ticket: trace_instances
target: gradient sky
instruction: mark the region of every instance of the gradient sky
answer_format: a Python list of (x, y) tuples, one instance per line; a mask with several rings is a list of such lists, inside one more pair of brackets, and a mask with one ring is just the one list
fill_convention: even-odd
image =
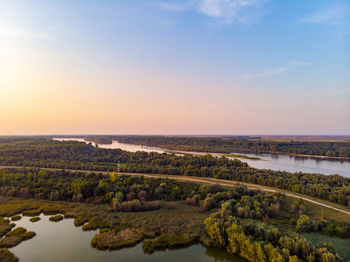
[(350, 1), (310, 0), (281, 1), (277, 0), (148, 0), (94, 0), (50, 0), (0, 0), (0, 134), (132, 134), (339, 134), (350, 135)]

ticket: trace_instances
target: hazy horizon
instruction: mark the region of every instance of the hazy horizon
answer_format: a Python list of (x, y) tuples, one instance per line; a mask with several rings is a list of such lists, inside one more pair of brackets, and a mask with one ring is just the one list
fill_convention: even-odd
[(88, 134), (221, 135), (345, 135), (350, 135), (350, 2), (345, 0), (278, 1), (274, 0), (193, 0), (84, 1), (2, 0), (0, 6), (0, 135), (58, 135)]

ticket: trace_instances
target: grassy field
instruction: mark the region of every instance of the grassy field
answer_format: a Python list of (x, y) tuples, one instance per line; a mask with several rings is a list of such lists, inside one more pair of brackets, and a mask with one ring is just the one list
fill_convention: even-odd
[(318, 233), (306, 233), (308, 234), (303, 234), (301, 235), (310, 241), (315, 244), (326, 242), (331, 242), (336, 251), (338, 253), (343, 257), (345, 262), (350, 262), (350, 239), (342, 239), (331, 237)]
[[(323, 214), (323, 216), (324, 220), (335, 220), (339, 221), (350, 222), (350, 215), (348, 215), (338, 211), (324, 207), (322, 207), (316, 204), (306, 201), (304, 201), (305, 209), (305, 213), (310, 217), (316, 220), (321, 218)], [(289, 206), (298, 198), (286, 196), (285, 201), (285, 205)]]

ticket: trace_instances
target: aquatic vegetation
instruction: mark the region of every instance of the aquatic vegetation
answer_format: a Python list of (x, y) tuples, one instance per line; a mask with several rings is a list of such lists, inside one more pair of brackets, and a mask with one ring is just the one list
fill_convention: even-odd
[(1, 239), (0, 244), (0, 248), (8, 248), (13, 247), (17, 245), (23, 241), (26, 240), (33, 238), (36, 235), (35, 232), (29, 231), (22, 227), (18, 227), (11, 231), (7, 233), (6, 233), (5, 237)]
[(95, 236), (91, 241), (91, 245), (99, 250), (104, 250), (108, 249), (109, 250), (120, 249), (126, 247), (130, 247), (135, 245), (141, 242), (144, 238), (144, 234), (138, 230), (132, 229), (127, 228), (117, 233), (112, 231), (100, 233), (96, 235)]
[(42, 219), (39, 217), (32, 217), (31, 219), (30, 217), (30, 222), (34, 223), (35, 222), (39, 221)]
[(148, 254), (152, 254), (154, 251), (159, 250), (174, 249), (176, 248), (188, 246), (197, 241), (198, 241), (198, 236), (194, 235), (182, 234), (184, 235), (171, 235), (163, 234), (161, 235), (155, 239), (150, 239), (143, 241), (143, 248), (144, 252)]
[(7, 219), (0, 217), (0, 238), (4, 236), (7, 232), (11, 231), (14, 226), (15, 228), (15, 224), (12, 223), (11, 224), (9, 219)]
[(11, 252), (6, 248), (0, 248), (0, 261), (3, 262), (17, 262), (18, 260), (18, 258)]
[(20, 215), (16, 215), (11, 217), (11, 221), (17, 221), (21, 219), (23, 217)]
[(43, 210), (41, 209), (35, 209), (31, 210), (26, 210), (22, 212), (22, 215), (25, 216), (33, 217), (38, 216), (42, 213)]
[(62, 220), (63, 220), (64, 216), (63, 218), (63, 215), (54, 215), (56, 216), (52, 216), (48, 219), (53, 222), (58, 222)]
[(74, 221), (74, 225), (78, 227), (78, 226), (82, 226), (83, 225), (89, 221), (89, 217), (88, 216), (84, 214), (85, 215), (80, 215), (76, 217)]
[(77, 218), (78, 214), (77, 212), (66, 211), (64, 215), (65, 220), (66, 219), (73, 218)]
[(232, 154), (223, 155), (226, 157), (239, 158), (253, 160), (261, 160), (261, 158), (248, 156), (246, 155), (236, 154), (230, 153)]

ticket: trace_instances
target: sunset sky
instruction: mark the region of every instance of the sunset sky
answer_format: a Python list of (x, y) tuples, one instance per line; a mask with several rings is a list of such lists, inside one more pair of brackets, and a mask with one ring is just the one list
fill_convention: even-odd
[(131, 0), (81, 0), (77, 1), (55, 0), (0, 0), (0, 135), (15, 134), (335, 134), (350, 135), (350, 1), (308, 0), (283, 1), (279, 0)]

